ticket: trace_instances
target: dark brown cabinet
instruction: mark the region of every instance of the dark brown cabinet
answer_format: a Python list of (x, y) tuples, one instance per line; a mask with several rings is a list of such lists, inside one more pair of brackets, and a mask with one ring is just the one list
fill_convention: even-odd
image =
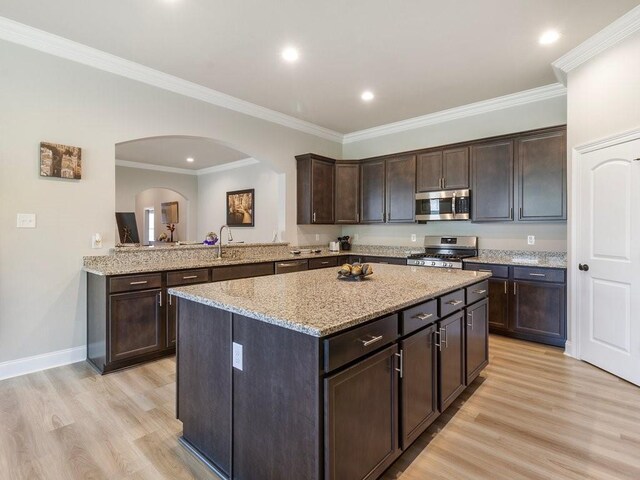
[(488, 363), (488, 300), (484, 299), (466, 308), (465, 336), (466, 348), (466, 385), (469, 385), (479, 374)]
[(417, 164), (417, 178), (416, 191), (420, 192), (444, 190), (445, 189), (469, 189), (469, 148), (465, 146), (463, 147), (431, 151), (426, 152), (418, 155)]
[(344, 163), (338, 162), (335, 166), (335, 224), (352, 224), (359, 223), (360, 219), (360, 164), (355, 162)]
[(402, 400), (401, 417), (401, 434), (402, 450), (406, 449), (439, 415), (437, 400), (437, 350), (434, 343), (435, 325), (432, 325), (413, 334), (400, 342), (402, 361), (401, 396)]
[(393, 345), (345, 370), (325, 379), (325, 478), (332, 480), (357, 480), (377, 478), (399, 454), (398, 437), (398, 398), (396, 365), (397, 361), (397, 345)]
[(566, 323), (565, 312), (565, 284), (546, 283), (537, 281), (513, 281), (513, 297), (512, 330), (517, 333), (542, 337), (563, 343), (566, 337), (565, 328)]
[(466, 270), (491, 271), (494, 276), (489, 281), (489, 299), (488, 320), (490, 332), (545, 344), (564, 347), (566, 339), (566, 274), (565, 269), (479, 264), (470, 262), (463, 265)]
[(566, 169), (566, 131), (565, 128), (534, 135), (524, 136), (517, 139), (516, 146), (517, 159), (518, 213), (517, 220), (522, 221), (566, 221), (567, 186)]
[(465, 374), (465, 352), (464, 335), (465, 329), (464, 316), (463, 312), (458, 312), (443, 320), (438, 323), (439, 328), (437, 336), (439, 340), (438, 347), (438, 359), (439, 383), (438, 387), (439, 403), (439, 410), (444, 411), (458, 396), (464, 390), (466, 381)]
[(296, 156), (297, 164), (297, 224), (333, 224), (335, 220), (334, 208), (335, 160), (313, 154)]
[(164, 313), (163, 292), (160, 288), (151, 290), (114, 294), (110, 296), (109, 306), (110, 312), (110, 336), (109, 361), (114, 362), (159, 351), (164, 348)]
[(380, 159), (379, 161), (370, 161), (364, 162), (361, 166), (361, 186), (360, 191), (361, 203), (360, 212), (361, 214), (360, 223), (384, 223), (385, 221), (385, 161)]
[(415, 216), (415, 186), (416, 164), (415, 156), (411, 155), (386, 160), (386, 221), (390, 223), (410, 223), (414, 222)]
[(501, 140), (493, 142), (471, 146), (471, 162), (472, 220), (476, 222), (497, 221), (513, 221), (514, 178), (513, 140)]

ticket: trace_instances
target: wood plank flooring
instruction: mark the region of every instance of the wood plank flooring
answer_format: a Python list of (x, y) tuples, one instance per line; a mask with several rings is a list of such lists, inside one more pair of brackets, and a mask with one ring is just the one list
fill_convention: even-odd
[[(490, 365), (481, 376), (384, 475), (384, 479), (420, 480), (433, 479), (640, 479), (640, 389), (585, 363), (565, 357), (560, 350), (492, 335), (490, 342)], [(0, 479), (27, 479), (218, 479), (177, 443), (182, 424), (175, 419), (175, 361), (171, 358), (101, 377), (83, 362), (0, 382)]]

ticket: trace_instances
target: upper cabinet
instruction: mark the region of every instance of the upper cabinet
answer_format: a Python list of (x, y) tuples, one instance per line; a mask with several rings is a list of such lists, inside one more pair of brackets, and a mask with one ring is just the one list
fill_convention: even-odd
[(415, 155), (411, 155), (386, 160), (386, 221), (390, 223), (412, 223), (415, 219), (415, 195), (416, 159)]
[(496, 221), (508, 221), (513, 220), (513, 207), (514, 191), (513, 187), (514, 171), (513, 140), (502, 140), (493, 142), (471, 146), (471, 159), (472, 181), (471, 192), (472, 220), (477, 222)]
[(564, 221), (567, 217), (566, 213), (567, 183), (566, 173), (567, 169), (566, 160), (566, 132), (564, 128), (545, 133), (519, 137), (516, 142), (518, 199), (519, 206), (517, 219), (521, 221)]
[(297, 164), (297, 224), (333, 224), (335, 220), (334, 204), (335, 168), (335, 161), (331, 159), (312, 154), (296, 156)]
[(457, 148), (432, 150), (419, 154), (417, 160), (416, 191), (421, 192), (457, 189), (469, 189), (469, 148), (465, 146)]
[(385, 177), (385, 160), (364, 161), (361, 167), (361, 223), (384, 223), (386, 218), (385, 203), (385, 188), (386, 184)]
[(356, 162), (337, 162), (335, 166), (335, 224), (352, 224), (359, 223), (360, 219), (360, 165)]

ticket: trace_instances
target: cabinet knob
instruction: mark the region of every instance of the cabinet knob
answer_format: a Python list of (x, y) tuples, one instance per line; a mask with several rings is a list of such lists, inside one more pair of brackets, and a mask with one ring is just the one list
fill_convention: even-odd
[(589, 265), (587, 264), (579, 264), (578, 269), (581, 271), (585, 271), (585, 272), (589, 270)]

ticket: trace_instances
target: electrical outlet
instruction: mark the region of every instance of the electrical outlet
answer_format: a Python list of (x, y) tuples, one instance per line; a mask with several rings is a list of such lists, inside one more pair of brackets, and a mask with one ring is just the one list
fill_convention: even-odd
[(315, 240), (318, 241), (320, 240), (320, 235), (318, 234), (315, 235)]
[(97, 234), (92, 235), (92, 248), (95, 249), (101, 249), (102, 247), (102, 237), (100, 233), (95, 233)]
[(530, 235), (527, 237), (527, 241), (528, 245), (535, 245), (535, 237), (534, 235)]
[(417, 240), (416, 234), (411, 234), (411, 240), (412, 242), (416, 242)]
[(36, 228), (36, 214), (29, 214), (17, 213), (17, 228)]
[(233, 367), (243, 372), (243, 346), (235, 342), (232, 342), (232, 356), (233, 354), (232, 363)]

